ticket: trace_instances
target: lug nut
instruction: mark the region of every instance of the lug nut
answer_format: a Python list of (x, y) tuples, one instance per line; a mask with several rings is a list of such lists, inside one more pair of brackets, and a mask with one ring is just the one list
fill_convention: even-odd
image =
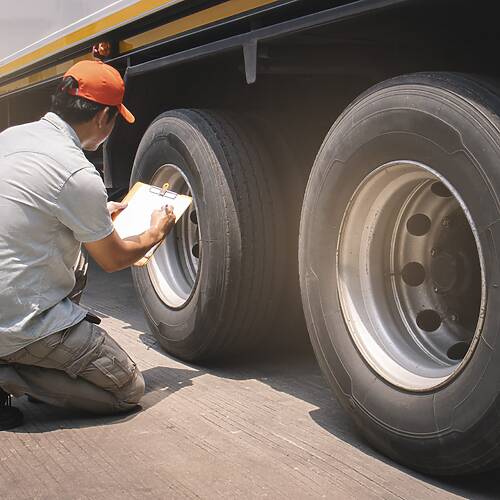
[(431, 252), (431, 256), (434, 257), (439, 253), (438, 250), (439, 249), (433, 248), (432, 247), (430, 254)]
[(441, 225), (445, 228), (449, 228), (450, 224), (450, 220), (449, 217), (444, 217), (441, 222)]

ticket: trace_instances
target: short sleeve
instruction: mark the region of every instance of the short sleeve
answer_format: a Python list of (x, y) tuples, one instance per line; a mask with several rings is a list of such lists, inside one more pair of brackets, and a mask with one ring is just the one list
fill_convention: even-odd
[(56, 208), (56, 215), (60, 222), (73, 231), (75, 238), (82, 243), (97, 241), (106, 237), (113, 232), (114, 226), (107, 208), (107, 194), (103, 183), (98, 173), (93, 167), (81, 169), (71, 175), (62, 188), (57, 199)]

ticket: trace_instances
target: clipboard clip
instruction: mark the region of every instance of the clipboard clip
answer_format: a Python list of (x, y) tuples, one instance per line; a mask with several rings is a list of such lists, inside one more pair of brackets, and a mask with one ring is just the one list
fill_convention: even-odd
[(151, 186), (150, 188), (150, 192), (152, 192), (158, 195), (166, 197), (171, 199), (175, 199), (177, 196), (177, 194), (169, 191), (169, 187), (170, 187), (169, 183), (165, 183), (162, 187), (155, 186)]

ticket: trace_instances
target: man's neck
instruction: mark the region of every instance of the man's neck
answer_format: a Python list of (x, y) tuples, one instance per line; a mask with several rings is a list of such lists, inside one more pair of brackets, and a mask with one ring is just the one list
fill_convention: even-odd
[(89, 122), (83, 122), (85, 123), (75, 124), (76, 125), (70, 124), (73, 129), (77, 135), (79, 139), (83, 149), (86, 149), (86, 146), (88, 146), (89, 141), (93, 136), (93, 125)]

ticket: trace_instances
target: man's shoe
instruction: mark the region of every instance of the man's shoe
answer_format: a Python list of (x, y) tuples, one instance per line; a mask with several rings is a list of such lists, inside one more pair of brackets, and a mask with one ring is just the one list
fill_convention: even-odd
[(23, 423), (23, 415), (21, 411), (17, 408), (11, 406), (11, 396), (1, 389), (0, 390), (0, 430), (7, 430), (18, 426)]

